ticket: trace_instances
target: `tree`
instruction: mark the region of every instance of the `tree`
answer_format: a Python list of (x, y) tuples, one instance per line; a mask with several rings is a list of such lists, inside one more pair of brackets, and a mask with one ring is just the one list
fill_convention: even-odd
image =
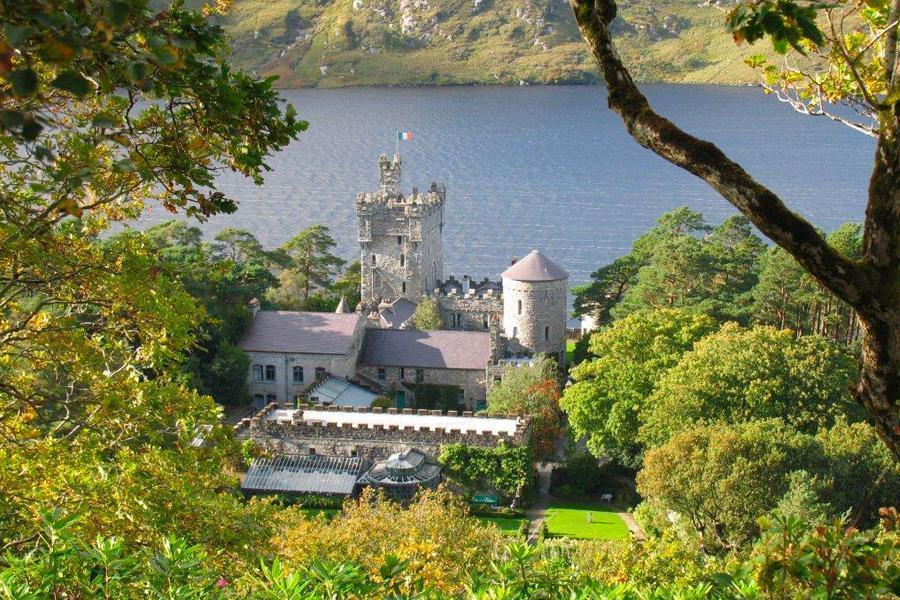
[(281, 249), (289, 256), (290, 264), (278, 273), (279, 287), (269, 291), (269, 298), (278, 308), (290, 310), (303, 310), (306, 302), (314, 292), (323, 292), (329, 289), (333, 283), (333, 279), (346, 262), (330, 252), (337, 245), (326, 226), (317, 224), (309, 227), (284, 244)]
[[(283, 512), (280, 521), (282, 531), (278, 539), (281, 558), (291, 564), (301, 565), (323, 560), (346, 562), (354, 561), (376, 572), (386, 555), (391, 555), (404, 562), (409, 576), (422, 579), (427, 585), (448, 593), (460, 593), (469, 573), (481, 572), (486, 567), (485, 560), (499, 550), (501, 542), (500, 531), (468, 517), (465, 505), (461, 498), (445, 490), (423, 490), (407, 508), (369, 489), (357, 500), (348, 500), (340, 514), (329, 520), (322, 518), (307, 518), (290, 510)], [(413, 589), (405, 589), (400, 597), (408, 597)]]
[(361, 268), (360, 261), (356, 260), (351, 263), (340, 276), (336, 279), (331, 287), (331, 293), (339, 299), (343, 298), (349, 309), (354, 310), (359, 303), (361, 298)]
[(691, 523), (711, 551), (736, 550), (749, 543), (756, 534), (756, 519), (771, 510), (788, 491), (791, 473), (802, 469), (814, 473), (824, 472), (824, 460), (814, 438), (800, 433), (776, 420), (731, 426), (722, 424), (694, 428), (676, 435), (665, 444), (647, 451), (644, 460), (644, 467), (637, 476), (638, 491), (643, 497), (659, 502)]
[[(174, 2), (157, 11), (144, 1), (120, 2), (89, 0), (82, 2), (5, 2), (0, 40), (0, 322), (0, 546), (16, 554), (35, 546), (43, 515), (55, 509), (85, 514), (70, 530), (82, 539), (114, 535), (131, 547), (152, 544), (171, 531), (215, 551), (209, 565), (238, 571), (250, 563), (246, 547), (268, 548), (268, 507), (247, 505), (223, 491), (237, 481), (224, 470), (235, 449), (216, 404), (181, 384), (181, 363), (198, 342), (205, 310), (189, 293), (148, 237), (132, 232), (104, 239), (111, 225), (135, 219), (148, 204), (200, 218), (235, 210), (236, 203), (215, 188), (215, 174), (228, 169), (261, 182), (267, 155), (297, 138), (307, 125), (281, 105), (270, 81), (260, 81), (227, 67), (223, 31), (201, 14)], [(189, 228), (172, 232), (190, 241), (196, 233)], [(192, 446), (200, 431), (208, 445)]]
[[(854, 311), (819, 284), (783, 249), (774, 246), (763, 258), (759, 282), (753, 291), (754, 302), (753, 315), (757, 321), (778, 327), (792, 329), (799, 335), (810, 333), (821, 335), (841, 344), (851, 344), (857, 340), (859, 331), (857, 319)], [(861, 249), (861, 230), (858, 224), (845, 224), (828, 235), (828, 243), (846, 256), (858, 259)]]
[(536, 456), (549, 461), (556, 455), (556, 443), (561, 432), (561, 414), (559, 406), (560, 397), (557, 366), (555, 361), (540, 354), (529, 366), (506, 366), (501, 373), (501, 381), (492, 385), (487, 394), (487, 405), (485, 413), (491, 415), (513, 414), (532, 417), (532, 432)]
[[(729, 26), (738, 40), (754, 41), (769, 36), (778, 50), (809, 44), (835, 48), (843, 60), (841, 72), (855, 80), (856, 88), (845, 88), (841, 97), (865, 103), (877, 117), (878, 128), (874, 167), (870, 179), (861, 257), (854, 260), (833, 249), (811, 224), (785, 206), (779, 197), (754, 179), (713, 144), (689, 135), (653, 110), (617, 54), (609, 29), (617, 11), (615, 0), (572, 0), (576, 21), (599, 67), (607, 87), (609, 107), (621, 117), (628, 132), (636, 141), (668, 161), (701, 178), (746, 216), (762, 233), (793, 256), (814, 279), (857, 312), (862, 332), (861, 370), (853, 393), (877, 425), (880, 438), (900, 460), (900, 263), (900, 225), (896, 216), (900, 211), (900, 78), (897, 43), (900, 0), (872, 0), (860, 10), (873, 11), (870, 18), (884, 27), (872, 35), (873, 45), (861, 44), (860, 53), (850, 55), (838, 35), (826, 40), (815, 21), (816, 12), (864, 6), (847, 0), (824, 4), (802, 4), (792, 0), (741, 1), (730, 12)], [(872, 77), (861, 78), (855, 57), (872, 57)]]
[(838, 347), (817, 336), (806, 336), (797, 340), (790, 332), (769, 327), (741, 328), (735, 324), (726, 324), (717, 332), (704, 337), (671, 368), (661, 376), (652, 394), (645, 403), (638, 438), (650, 446), (660, 446), (677, 433), (713, 422), (737, 423), (778, 417), (809, 434), (830, 425), (839, 417), (849, 416), (856, 421), (861, 415), (847, 392), (856, 370), (851, 357)]
[(666, 309), (633, 313), (591, 336), (590, 351), (596, 358), (581, 363), (570, 372), (575, 384), (566, 389), (560, 404), (568, 415), (570, 425), (576, 436), (588, 436), (588, 448), (598, 458), (611, 456), (624, 465), (633, 468), (640, 467), (642, 444), (638, 437), (641, 416), (648, 398), (665, 372), (678, 363), (684, 353), (692, 349), (697, 341), (716, 329), (716, 322), (708, 316), (682, 309)]
[(437, 301), (430, 297), (423, 297), (416, 307), (411, 319), (412, 324), (415, 329), (424, 331), (431, 330), (438, 330), (444, 328), (444, 324)]

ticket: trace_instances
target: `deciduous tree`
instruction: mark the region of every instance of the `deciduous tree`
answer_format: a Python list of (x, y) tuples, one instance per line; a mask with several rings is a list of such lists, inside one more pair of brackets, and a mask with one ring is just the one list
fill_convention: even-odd
[[(738, 40), (754, 41), (769, 36), (779, 51), (808, 44), (820, 47), (829, 45), (843, 57), (840, 70), (858, 86), (841, 92), (852, 101), (867, 103), (877, 120), (875, 160), (869, 184), (862, 253), (857, 260), (837, 252), (809, 222), (790, 210), (775, 193), (763, 186), (713, 144), (690, 135), (653, 110), (644, 94), (639, 90), (615, 48), (609, 28), (618, 11), (615, 0), (571, 0), (576, 20), (606, 82), (608, 106), (621, 117), (628, 132), (636, 141), (672, 163), (701, 178), (741, 212), (764, 234), (788, 252), (823, 286), (857, 311), (862, 331), (861, 371), (854, 393), (876, 424), (879, 434), (896, 458), (900, 459), (900, 265), (900, 73), (897, 42), (900, 17), (900, 0), (872, 0), (863, 4), (846, 0), (820, 5), (789, 0), (743, 0), (730, 13), (729, 26)], [(816, 12), (856, 7), (874, 11), (874, 17), (882, 26), (870, 44), (863, 42), (851, 55), (839, 35), (827, 40), (816, 23)], [(860, 76), (856, 56), (873, 66), (872, 78)]]

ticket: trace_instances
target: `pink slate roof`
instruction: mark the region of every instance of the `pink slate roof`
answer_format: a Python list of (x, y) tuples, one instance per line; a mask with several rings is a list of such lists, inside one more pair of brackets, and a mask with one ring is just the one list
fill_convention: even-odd
[(491, 354), (489, 332), (455, 331), (426, 331), (383, 329), (367, 329), (359, 362), (360, 364), (370, 366), (395, 366), (399, 367), (480, 370), (485, 369), (489, 362)]
[(245, 351), (321, 354), (348, 354), (350, 350), (353, 334), (360, 316), (354, 313), (297, 312), (286, 311), (260, 311), (256, 315), (239, 343), (239, 347)]
[(526, 282), (549, 281), (567, 279), (569, 275), (565, 270), (553, 261), (546, 257), (537, 250), (534, 250), (522, 259), (518, 261), (501, 274), (502, 278)]

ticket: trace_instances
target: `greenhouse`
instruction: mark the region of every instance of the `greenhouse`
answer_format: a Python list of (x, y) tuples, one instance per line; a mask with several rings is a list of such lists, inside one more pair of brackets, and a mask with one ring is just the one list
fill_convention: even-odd
[(309, 494), (331, 496), (350, 496), (355, 494), (360, 477), (370, 464), (362, 458), (313, 455), (281, 455), (274, 458), (258, 458), (254, 460), (245, 477), (241, 487), (244, 494)]
[(442, 480), (441, 466), (420, 450), (408, 448), (391, 455), (388, 459), (373, 466), (361, 479), (361, 483), (377, 489), (383, 489), (389, 497), (402, 501), (411, 500), (421, 487), (430, 488), (436, 488)]

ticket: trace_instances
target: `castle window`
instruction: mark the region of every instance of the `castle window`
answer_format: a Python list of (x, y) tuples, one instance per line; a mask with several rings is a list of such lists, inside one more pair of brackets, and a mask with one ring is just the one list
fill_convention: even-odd
[(522, 301), (520, 300), (518, 300), (518, 306), (517, 304), (518, 314), (521, 315), (522, 313)]
[(371, 257), (371, 263), (373, 266), (376, 265), (376, 256), (374, 253)]
[(549, 326), (545, 326), (544, 333), (544, 340), (547, 341), (549, 340), (549, 330), (550, 330)]
[(488, 317), (489, 316), (485, 315), (483, 317), (483, 329), (488, 329), (489, 327), (489, 322)]
[(424, 369), (418, 368), (417, 368), (415, 372), (415, 379), (416, 383), (420, 383), (424, 382)]
[(402, 245), (402, 237), (403, 236), (399, 235), (397, 237), (397, 243), (398, 245)]
[(405, 379), (405, 369), (404, 367), (400, 367), (399, 373), (400, 375), (400, 380)]
[(386, 372), (384, 368), (379, 368), (377, 371), (377, 375), (378, 381), (382, 383), (385, 382), (386, 378)]
[(292, 375), (293, 383), (304, 383), (304, 372), (302, 366), (294, 366), (292, 370)]
[(314, 447), (309, 447), (308, 450), (308, 455), (313, 456), (317, 455), (316, 454), (316, 451)]
[(518, 336), (518, 332), (517, 327), (514, 327), (513, 329), (513, 333), (512, 337), (515, 338), (519, 337)]
[(401, 286), (402, 290), (402, 293), (405, 294), (407, 290), (407, 286), (406, 282), (402, 282)]
[(255, 381), (262, 381), (264, 377), (263, 365), (255, 364), (252, 367), (252, 379)]
[(401, 254), (400, 257), (400, 265), (401, 267), (405, 266), (405, 254)]
[(273, 365), (265, 365), (265, 381), (274, 382), (276, 379), (276, 367)]

